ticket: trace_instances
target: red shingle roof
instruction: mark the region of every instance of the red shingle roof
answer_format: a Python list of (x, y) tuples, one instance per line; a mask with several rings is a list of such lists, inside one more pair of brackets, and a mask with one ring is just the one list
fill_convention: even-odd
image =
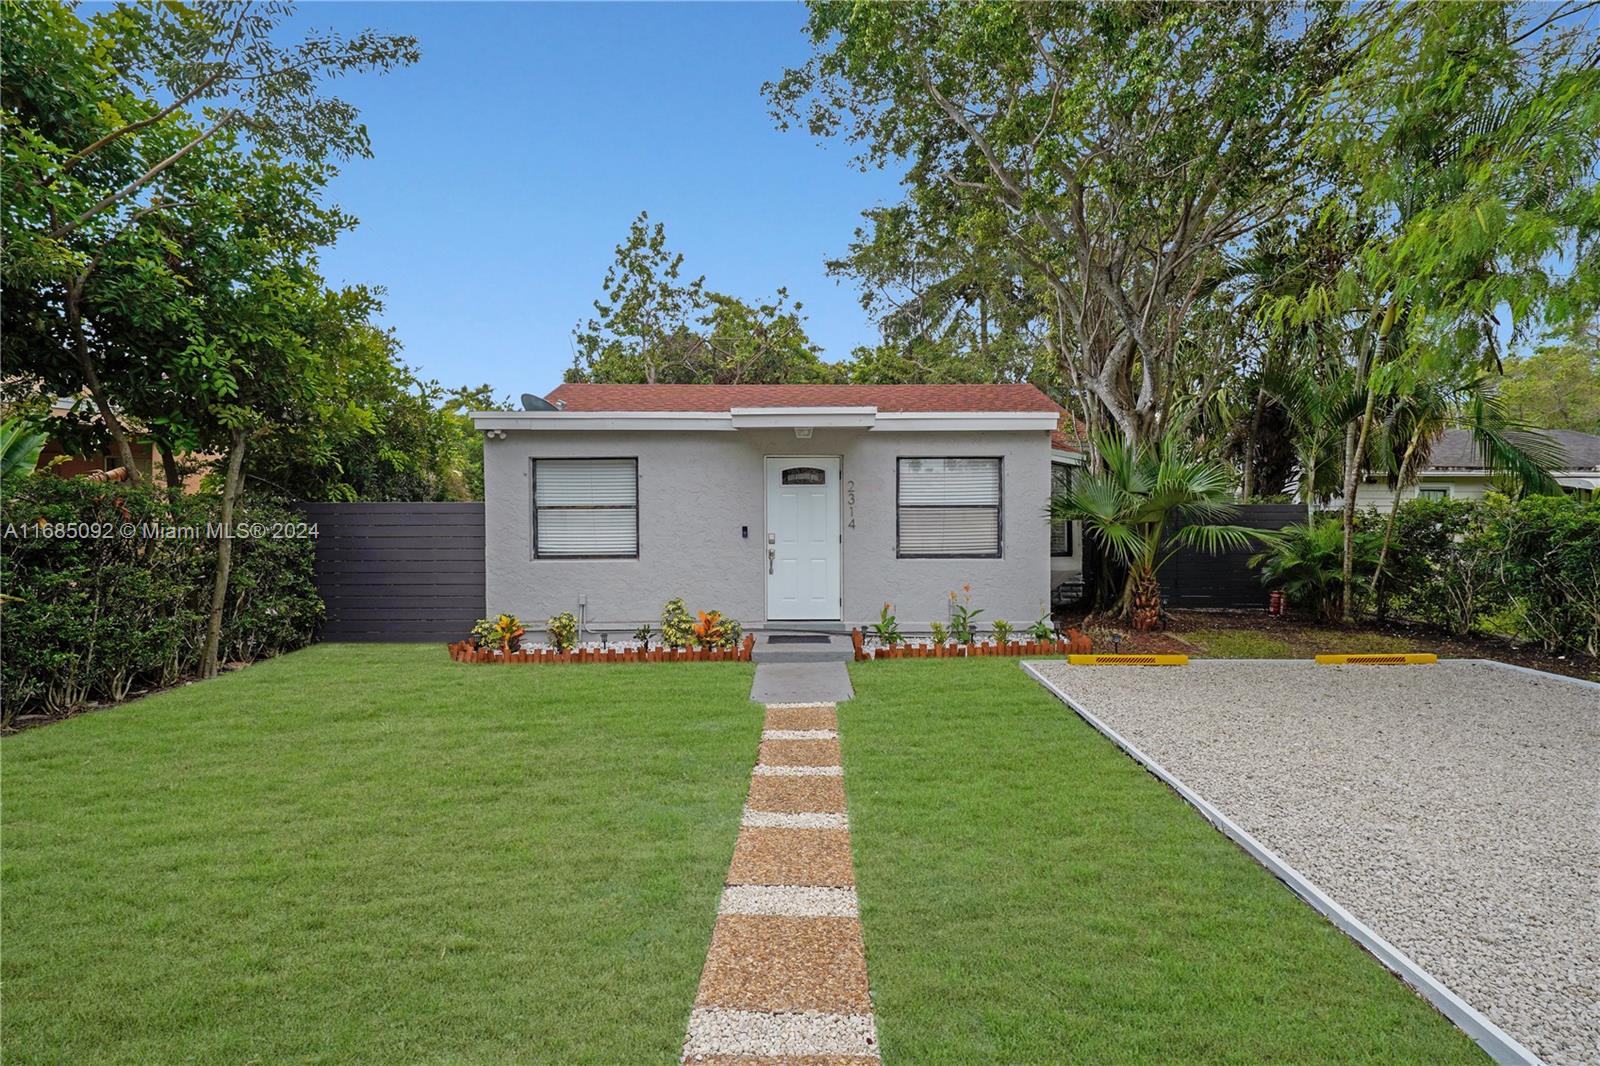
[(736, 408), (784, 407), (874, 407), (883, 412), (1059, 412), (1060, 408), (1032, 384), (926, 385), (695, 385), (583, 384), (565, 383), (546, 396), (551, 402), (562, 401), (567, 411), (721, 412)]

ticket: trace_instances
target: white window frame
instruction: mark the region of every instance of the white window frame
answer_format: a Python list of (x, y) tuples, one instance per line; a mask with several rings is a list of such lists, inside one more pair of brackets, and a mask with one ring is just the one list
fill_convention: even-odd
[(1452, 495), (1450, 485), (1434, 485), (1428, 486), (1418, 485), (1418, 499), (1449, 499)]
[[(585, 456), (579, 457), (555, 456), (551, 457), (533, 457), (530, 461), (530, 510), (531, 514), (530, 541), (531, 559), (540, 560), (601, 559), (636, 559), (640, 558), (641, 532), (638, 481), (638, 456)], [(634, 542), (632, 552), (591, 552), (587, 553), (541, 552), (539, 545), (539, 513), (544, 511), (584, 509), (585, 505), (540, 506), (538, 502), (538, 472), (540, 463), (584, 463), (625, 461), (633, 464), (634, 499), (631, 508), (626, 505), (602, 505), (605, 509), (632, 510), (634, 514)]]
[[(1002, 456), (965, 455), (957, 456), (941, 455), (937, 456), (901, 456), (896, 458), (896, 494), (895, 503), (896, 525), (896, 557), (903, 559), (956, 559), (960, 558), (991, 559), (1003, 558), (1004, 528), (1003, 506), (1004, 496), (1004, 460)], [(996, 495), (994, 504), (971, 505), (959, 504), (902, 504), (903, 468), (905, 463), (919, 460), (961, 460), (994, 462), (996, 474)], [(956, 509), (993, 510), (995, 514), (995, 547), (993, 552), (908, 552), (904, 550), (902, 540), (902, 518), (904, 511), (918, 509)]]

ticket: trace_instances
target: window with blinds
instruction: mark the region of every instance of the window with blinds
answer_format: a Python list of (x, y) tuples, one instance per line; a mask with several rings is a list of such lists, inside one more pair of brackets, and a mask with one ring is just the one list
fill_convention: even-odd
[(615, 459), (536, 459), (533, 463), (534, 501), (534, 541), (536, 557), (638, 557), (637, 458)]
[(997, 458), (903, 458), (899, 460), (897, 498), (898, 526), (897, 552), (900, 557), (999, 557), (1001, 553), (1001, 461)]
[[(1052, 525), (1050, 531), (1050, 549), (1053, 556), (1071, 557), (1074, 553), (1073, 525), (1070, 521), (1058, 525)], [(1071, 490), (1073, 470), (1071, 465), (1062, 463), (1053, 463), (1051, 467), (1051, 497)]]

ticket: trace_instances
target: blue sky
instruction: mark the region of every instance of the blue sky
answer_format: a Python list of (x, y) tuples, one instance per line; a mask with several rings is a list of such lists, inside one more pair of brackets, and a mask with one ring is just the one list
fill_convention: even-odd
[(424, 58), (409, 69), (334, 83), (334, 91), (359, 106), (372, 138), (374, 159), (351, 161), (332, 187), (332, 198), (362, 222), (321, 260), (329, 282), (384, 285), (387, 323), (396, 329), (408, 362), (448, 385), (489, 383), (505, 394), (549, 390), (571, 362), (571, 330), (589, 312), (614, 249), (640, 209), (665, 224), (669, 242), (713, 288), (754, 301), (784, 284), (805, 306), (809, 333), (835, 361), (877, 336), (850, 286), (826, 277), (823, 259), (844, 252), (863, 208), (899, 199), (896, 174), (858, 171), (846, 143), (818, 144), (806, 131), (779, 132), (767, 113), (759, 86), (809, 55), (802, 7), (786, 4), (341, 3), (304, 5), (293, 16), (296, 28), (374, 29), (417, 36)]

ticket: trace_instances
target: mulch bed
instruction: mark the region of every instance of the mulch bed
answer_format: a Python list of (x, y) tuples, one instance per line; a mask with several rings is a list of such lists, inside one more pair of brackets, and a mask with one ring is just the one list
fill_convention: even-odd
[(838, 739), (811, 739), (807, 740), (762, 740), (758, 754), (760, 764), (768, 766), (840, 766), (840, 748)]
[(764, 726), (765, 730), (833, 730), (837, 728), (836, 714), (833, 708), (821, 705), (797, 707), (769, 707), (766, 712)]
[(1057, 616), (1063, 623), (1081, 627), (1094, 638), (1096, 652), (1111, 652), (1111, 632), (1122, 633), (1121, 652), (1139, 654), (1187, 654), (1194, 657), (1206, 657), (1206, 650), (1183, 638), (1194, 631), (1237, 630), (1256, 632), (1281, 640), (1290, 647), (1292, 658), (1312, 658), (1316, 653), (1340, 650), (1341, 641), (1353, 635), (1390, 637), (1411, 642), (1418, 651), (1432, 651), (1444, 658), (1484, 658), (1578, 678), (1600, 679), (1600, 660), (1585, 656), (1555, 656), (1534, 645), (1520, 645), (1504, 638), (1489, 636), (1457, 637), (1435, 627), (1397, 621), (1365, 623), (1348, 627), (1320, 623), (1313, 619), (1296, 616), (1273, 617), (1264, 611), (1180, 610), (1171, 612), (1167, 630), (1142, 634), (1077, 614)]
[(829, 829), (780, 829), (742, 828), (739, 834), (727, 879), (727, 884), (741, 884), (850, 887), (854, 884), (849, 830)]
[(860, 922), (855, 918), (724, 915), (717, 919), (695, 1005), (759, 1011), (824, 1011), (842, 1013), (868, 1013), (871, 1009)]
[(845, 796), (841, 777), (799, 777), (753, 776), (746, 805), (752, 810), (782, 813), (840, 813), (845, 811)]

